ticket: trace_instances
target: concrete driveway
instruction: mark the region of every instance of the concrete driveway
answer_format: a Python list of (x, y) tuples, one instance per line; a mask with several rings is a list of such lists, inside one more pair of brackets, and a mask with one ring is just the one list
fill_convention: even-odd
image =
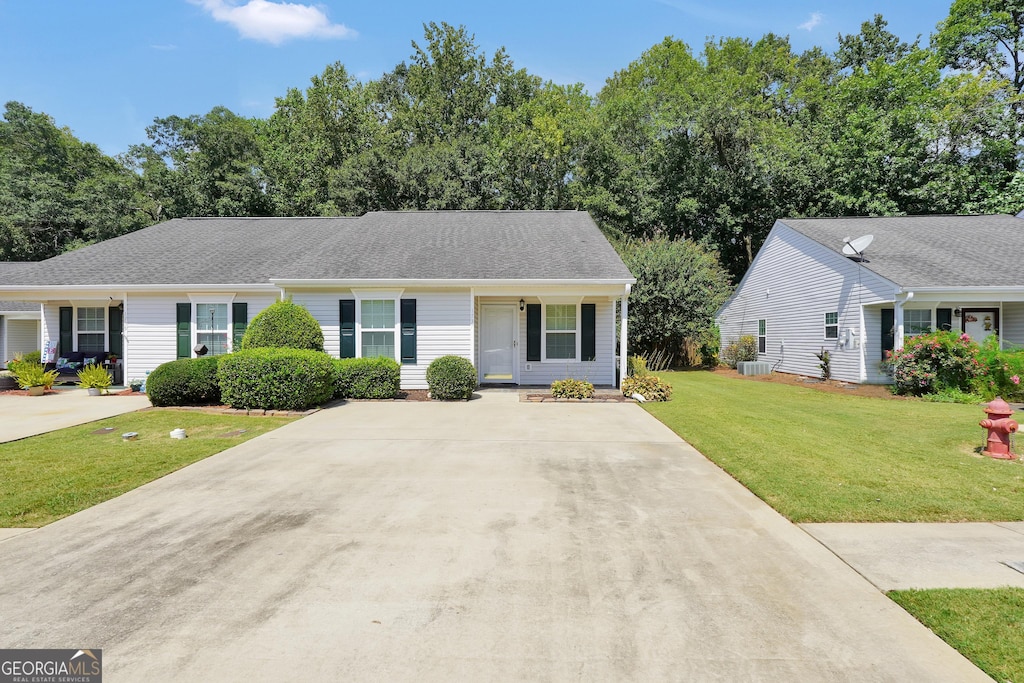
[(490, 392), (470, 403), (354, 403), (323, 411), (57, 523), (0, 543), (0, 647), (102, 648), (108, 681), (171, 680), (359, 680), (418, 681), (548, 680), (985, 681), (990, 680), (807, 534), (783, 519), (635, 405), (520, 403), (514, 393)]
[(38, 397), (31, 397), (16, 395), (0, 395), (0, 443), (19, 439), (150, 407), (149, 399), (143, 394), (124, 396), (109, 395), (97, 397), (89, 396), (86, 389), (62, 389), (57, 392)]

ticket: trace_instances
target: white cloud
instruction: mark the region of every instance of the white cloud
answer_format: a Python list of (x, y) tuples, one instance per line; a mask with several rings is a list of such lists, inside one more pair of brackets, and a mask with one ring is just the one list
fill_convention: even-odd
[(340, 39), (356, 37), (357, 32), (341, 24), (333, 24), (322, 10), (315, 6), (284, 2), (272, 2), (268, 0), (249, 0), (239, 5), (236, 0), (189, 0), (205, 9), (217, 21), (229, 24), (238, 30), (242, 37), (278, 45), (290, 39), (303, 38)]
[(811, 31), (821, 24), (824, 18), (823, 14), (819, 12), (813, 12), (808, 20), (797, 27), (807, 31)]
[(173, 44), (154, 44), (149, 46), (154, 50), (164, 51), (172, 51), (177, 49), (177, 46)]

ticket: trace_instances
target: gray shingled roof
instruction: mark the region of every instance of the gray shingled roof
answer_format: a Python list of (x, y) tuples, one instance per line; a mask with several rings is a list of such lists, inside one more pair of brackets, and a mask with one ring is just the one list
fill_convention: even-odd
[[(10, 262), (0, 261), (0, 288), (3, 284), (7, 283), (14, 273), (24, 271), (34, 265), (32, 262)], [(38, 303), (7, 301), (0, 301), (0, 312), (32, 312), (39, 313), (40, 307)]]
[(780, 222), (832, 250), (841, 253), (844, 238), (873, 234), (875, 241), (865, 250), (863, 266), (903, 287), (936, 287), (943, 288), (987, 286), (1008, 287), (1024, 286), (1021, 258), (1024, 253), (1024, 220), (1010, 215), (989, 215), (985, 216), (933, 216), (784, 219)]
[(574, 211), (470, 211), (462, 212), (377, 212), (354, 218), (179, 218), (40, 262), (33, 267), (1, 281), (13, 285), (83, 285), (236, 284), (265, 283), (274, 279), (632, 279), (631, 274), (588, 214)]

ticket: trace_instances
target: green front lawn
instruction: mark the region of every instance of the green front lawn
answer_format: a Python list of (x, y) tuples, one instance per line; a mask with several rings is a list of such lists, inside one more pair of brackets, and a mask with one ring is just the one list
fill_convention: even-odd
[[(284, 417), (254, 417), (179, 411), (148, 410), (123, 415), (0, 445), (0, 527), (38, 527), (120, 495), (141, 485), (292, 421)], [(169, 432), (178, 427), (186, 429), (188, 439), (171, 440)], [(122, 442), (121, 434), (135, 431), (140, 435), (136, 441)], [(106, 427), (114, 428), (108, 434), (97, 434), (93, 432)], [(243, 434), (226, 437), (221, 436), (239, 430), (246, 430)]]
[(1024, 589), (1018, 588), (996, 589), (945, 589), (892, 591), (888, 595), (949, 644), (963, 654), (997, 681), (1024, 681)]
[(790, 385), (742, 380), (706, 372), (669, 372), (660, 375), (674, 386), (671, 402), (645, 404), (646, 409), (766, 502), (795, 522), (845, 522), (1004, 521), (1024, 519), (1024, 466), (1017, 462), (998, 461), (976, 454), (986, 432), (977, 423), (986, 416), (978, 406), (888, 400), (833, 394)]

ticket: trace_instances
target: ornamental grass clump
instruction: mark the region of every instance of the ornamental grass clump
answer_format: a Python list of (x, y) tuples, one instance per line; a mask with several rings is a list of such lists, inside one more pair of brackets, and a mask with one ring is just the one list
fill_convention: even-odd
[(895, 394), (920, 396), (950, 389), (970, 393), (987, 372), (979, 360), (979, 346), (966, 334), (957, 334), (953, 332), (939, 331), (932, 333), (915, 336), (905, 340), (903, 349), (891, 353), (888, 360), (892, 370)]
[(570, 378), (554, 381), (551, 386), (551, 393), (554, 398), (564, 398), (579, 399), (592, 398), (594, 394), (594, 388), (593, 384), (587, 381)]

